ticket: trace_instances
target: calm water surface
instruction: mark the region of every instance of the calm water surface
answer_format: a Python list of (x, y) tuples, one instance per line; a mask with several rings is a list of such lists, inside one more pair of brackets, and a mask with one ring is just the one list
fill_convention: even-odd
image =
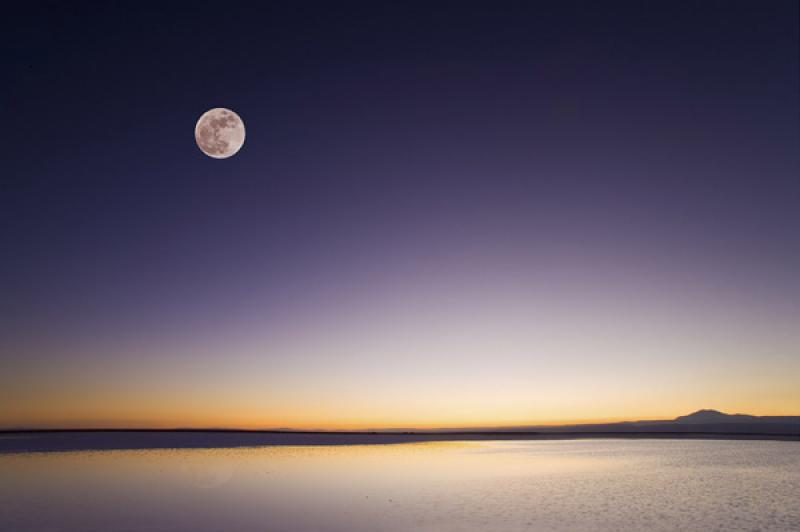
[(340, 531), (673, 530), (800, 530), (800, 443), (767, 441), (588, 440), (580, 441), (523, 441), (315, 447), (272, 447), (208, 450), (107, 451), (0, 455), (0, 531), (126, 531), (130, 530), (253, 531), (275, 530)]

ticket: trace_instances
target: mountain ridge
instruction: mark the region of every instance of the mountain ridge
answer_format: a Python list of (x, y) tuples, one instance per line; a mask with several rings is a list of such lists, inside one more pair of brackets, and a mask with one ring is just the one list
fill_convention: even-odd
[(532, 425), (508, 427), (493, 427), (442, 429), (421, 432), (440, 432), (483, 431), (516, 432), (532, 431), (544, 433), (564, 432), (568, 433), (579, 432), (684, 432), (800, 434), (800, 416), (756, 416), (748, 414), (729, 414), (713, 409), (701, 409), (689, 414), (670, 419), (625, 421), (606, 423), (589, 423), (554, 425)]

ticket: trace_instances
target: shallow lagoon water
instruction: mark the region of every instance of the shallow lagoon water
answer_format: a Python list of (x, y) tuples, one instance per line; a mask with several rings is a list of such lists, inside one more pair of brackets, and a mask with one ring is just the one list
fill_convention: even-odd
[(665, 530), (800, 530), (800, 443), (773, 441), (651, 440), (574, 440), (570, 441), (516, 441), (444, 442), (389, 445), (297, 446), (203, 449), (21, 453), (0, 455), (0, 530), (29, 531), (221, 531), (369, 531)]

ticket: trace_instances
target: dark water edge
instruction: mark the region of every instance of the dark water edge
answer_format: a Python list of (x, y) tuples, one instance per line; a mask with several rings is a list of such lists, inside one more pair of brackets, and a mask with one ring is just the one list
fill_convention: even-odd
[(524, 440), (628, 439), (763, 440), (788, 441), (800, 441), (800, 435), (794, 434), (695, 432), (596, 432), (457, 432), (439, 433), (383, 432), (377, 433), (355, 432), (306, 432), (206, 430), (57, 430), (53, 431), (0, 431), (0, 454), (15, 453), (120, 450), (235, 448), (239, 447), (282, 446), (369, 445), (453, 441)]

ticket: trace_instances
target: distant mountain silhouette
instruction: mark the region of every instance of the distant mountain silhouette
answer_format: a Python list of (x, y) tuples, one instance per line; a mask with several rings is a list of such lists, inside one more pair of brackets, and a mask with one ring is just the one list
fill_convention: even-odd
[(727, 414), (716, 410), (704, 409), (685, 416), (679, 416), (674, 421), (675, 423), (690, 424), (711, 424), (734, 423), (741, 424), (745, 423), (750, 424), (800, 424), (800, 416), (756, 416), (745, 414)]
[(741, 414), (728, 414), (712, 409), (703, 409), (687, 415), (677, 417), (674, 421), (680, 423), (729, 423), (752, 422), (758, 422), (761, 418), (756, 416)]
[[(796, 435), (800, 434), (800, 416), (756, 416), (744, 414), (728, 414), (712, 409), (702, 409), (687, 415), (665, 420), (646, 420), (604, 423), (562, 425), (503, 427), (484, 427), (480, 429), (454, 429), (459, 431), (470, 430), (486, 430), (506, 432), (518, 432), (533, 431), (545, 434), (558, 433), (674, 433), (742, 434), (785, 434)], [(435, 432), (450, 432), (450, 430), (436, 430)]]

